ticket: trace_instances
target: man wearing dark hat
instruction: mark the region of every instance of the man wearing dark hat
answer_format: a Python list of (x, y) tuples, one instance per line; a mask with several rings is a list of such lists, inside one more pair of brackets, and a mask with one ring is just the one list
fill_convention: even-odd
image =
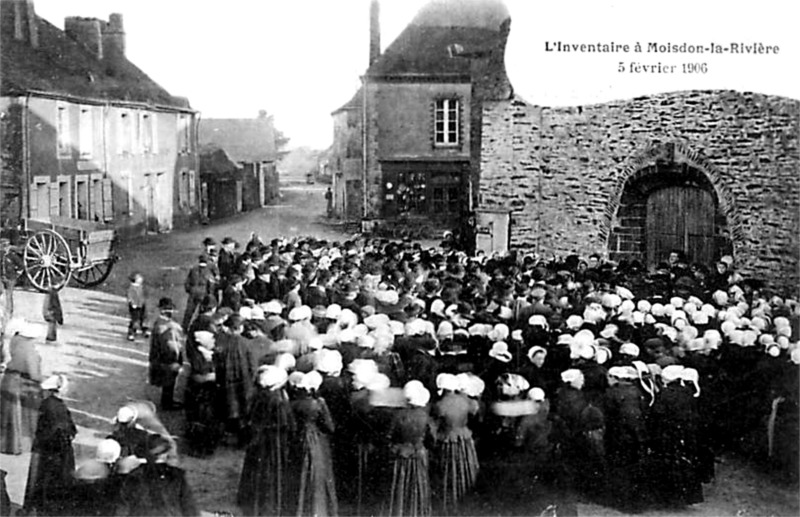
[(149, 358), (149, 375), (150, 385), (162, 387), (161, 404), (161, 410), (167, 410), (174, 409), (173, 398), (173, 392), (177, 376), (184, 359), (183, 338), (183, 333), (179, 324), (172, 319), (175, 309), (173, 301), (169, 298), (165, 297), (159, 300), (158, 307), (160, 313), (154, 324), (151, 336)]
[(217, 280), (212, 269), (209, 266), (209, 257), (205, 254), (201, 254), (198, 258), (198, 263), (188, 273), (184, 286), (188, 296), (186, 309), (184, 313), (183, 322), (183, 328), (188, 329), (192, 321), (196, 316), (196, 312), (203, 299), (208, 295), (215, 295)]
[(220, 277), (224, 289), (224, 285), (231, 275), (233, 274), (237, 257), (235, 250), (238, 245), (234, 239), (230, 237), (226, 237), (221, 241), (222, 246), (218, 255), (218, 268)]

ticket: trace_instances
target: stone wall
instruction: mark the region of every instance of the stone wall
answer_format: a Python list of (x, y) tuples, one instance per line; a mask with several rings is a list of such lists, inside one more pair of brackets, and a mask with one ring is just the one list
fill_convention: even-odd
[(800, 249), (800, 101), (779, 97), (731, 91), (690, 91), (656, 95), (589, 106), (561, 108), (536, 107), (520, 100), (484, 103), (480, 193), (482, 207), (513, 207), (512, 245), (558, 254), (599, 252), (608, 254), (609, 246), (619, 246), (620, 229), (627, 223), (618, 221), (620, 208), (626, 184), (659, 169), (658, 163), (676, 164), (700, 173), (710, 186), (731, 238), (737, 267), (746, 274), (762, 277), (797, 290)]

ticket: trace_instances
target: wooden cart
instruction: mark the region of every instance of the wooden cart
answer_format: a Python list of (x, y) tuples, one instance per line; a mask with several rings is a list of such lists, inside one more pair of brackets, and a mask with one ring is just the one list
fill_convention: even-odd
[(19, 232), (17, 249), (21, 249), (24, 272), (30, 284), (38, 290), (46, 292), (52, 289), (61, 290), (73, 277), (80, 286), (91, 287), (100, 284), (108, 277), (114, 264), (118, 258), (114, 251), (116, 240), (115, 230), (99, 223), (58, 217), (53, 217), (49, 222), (29, 219), (23, 220)]

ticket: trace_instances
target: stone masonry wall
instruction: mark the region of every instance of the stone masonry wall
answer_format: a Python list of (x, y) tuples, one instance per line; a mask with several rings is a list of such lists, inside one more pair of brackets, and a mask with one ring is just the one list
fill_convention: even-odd
[(736, 266), (745, 274), (766, 278), (778, 286), (797, 291), (800, 280), (798, 272), (800, 252), (800, 101), (779, 97), (731, 91), (692, 91), (663, 94), (588, 106), (564, 108), (547, 108), (530, 105), (520, 99), (484, 103), (480, 194), (481, 206), (513, 208), (512, 245), (555, 254), (607, 252), (612, 231), (619, 226), (617, 217), (626, 181), (657, 171), (656, 162), (685, 164), (703, 174), (711, 185), (731, 236)]

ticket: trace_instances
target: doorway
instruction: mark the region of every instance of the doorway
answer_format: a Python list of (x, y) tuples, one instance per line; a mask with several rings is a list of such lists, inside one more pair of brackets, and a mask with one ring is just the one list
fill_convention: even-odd
[(687, 186), (672, 186), (653, 191), (647, 198), (646, 213), (646, 242), (647, 264), (655, 264), (665, 262), (672, 250), (682, 250), (690, 261), (708, 265), (715, 261), (715, 218), (716, 204), (710, 192), (699, 188)]
[(707, 177), (701, 172), (683, 163), (666, 163), (660, 162), (640, 170), (629, 179), (624, 188), (609, 238), (609, 259), (616, 261), (637, 261), (650, 269), (665, 261), (673, 250), (683, 251), (689, 262), (710, 265), (722, 255), (728, 253), (731, 248), (726, 219), (720, 210), (716, 192)]

